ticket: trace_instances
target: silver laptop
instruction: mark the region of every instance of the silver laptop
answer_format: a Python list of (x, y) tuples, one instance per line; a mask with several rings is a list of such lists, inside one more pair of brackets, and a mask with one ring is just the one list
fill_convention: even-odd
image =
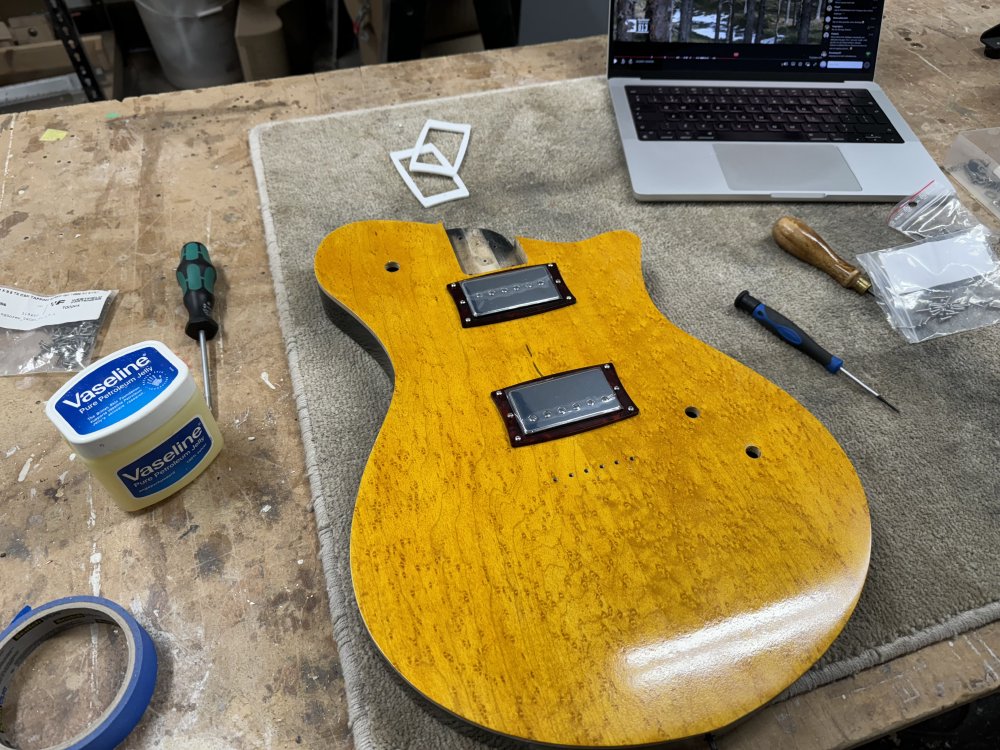
[(933, 179), (945, 181), (941, 171), (873, 79), (884, 0), (751, 0), (723, 3), (716, 0), (611, 0), (608, 57), (609, 86), (635, 197), (640, 200), (738, 200), (895, 201), (912, 194)]

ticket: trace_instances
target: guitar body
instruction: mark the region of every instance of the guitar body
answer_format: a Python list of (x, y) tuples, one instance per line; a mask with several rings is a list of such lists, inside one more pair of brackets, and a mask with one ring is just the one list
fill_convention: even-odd
[[(466, 327), (448, 285), (465, 279), (441, 225), (377, 221), (345, 225), (323, 240), (314, 263), (322, 292), (362, 323), (388, 355), (395, 375), (393, 398), (363, 475), (352, 522), (351, 569), (358, 605), (373, 642), (400, 676), (427, 699), (467, 722), (510, 737), (559, 745), (614, 747), (663, 742), (718, 729), (761, 706), (793, 682), (826, 650), (852, 613), (867, 573), (871, 527), (865, 495), (851, 463), (829, 432), (801, 405), (765, 378), (676, 328), (655, 308), (643, 285), (639, 240), (628, 232), (613, 232), (573, 244), (519, 240), (531, 264), (555, 263), (574, 299), (569, 306), (495, 324)], [(494, 398), (517, 384), (606, 363), (610, 363), (636, 410), (619, 421), (533, 444), (517, 444), (509, 429), (512, 419)]]

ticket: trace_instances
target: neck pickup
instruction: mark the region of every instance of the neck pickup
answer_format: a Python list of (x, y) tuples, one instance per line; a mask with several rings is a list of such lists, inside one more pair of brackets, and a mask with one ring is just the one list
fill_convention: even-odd
[(520, 267), (455, 282), (448, 285), (448, 291), (455, 303), (463, 327), (475, 327), (534, 315), (574, 304), (576, 300), (568, 288), (555, 263), (541, 265)]

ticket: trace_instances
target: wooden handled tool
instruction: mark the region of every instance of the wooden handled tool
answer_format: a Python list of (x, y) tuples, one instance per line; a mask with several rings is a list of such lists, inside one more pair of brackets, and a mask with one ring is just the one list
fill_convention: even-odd
[(773, 225), (772, 234), (775, 241), (782, 249), (803, 261), (825, 272), (842, 286), (863, 295), (871, 289), (871, 283), (859, 269), (840, 257), (818, 233), (807, 224), (793, 217), (783, 216)]

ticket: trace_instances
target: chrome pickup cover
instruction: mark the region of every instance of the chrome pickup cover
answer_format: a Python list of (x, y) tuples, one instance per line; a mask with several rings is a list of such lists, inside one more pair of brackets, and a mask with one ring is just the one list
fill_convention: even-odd
[(576, 300), (566, 287), (555, 263), (544, 265), (521, 267), (489, 274), (449, 284), (448, 289), (457, 307), (463, 327), (473, 327), (532, 315), (573, 304)]
[(504, 418), (512, 446), (516, 447), (542, 442), (589, 430), (616, 421), (637, 415), (638, 411), (621, 384), (613, 365), (606, 364), (565, 372), (494, 391), (493, 398)]

